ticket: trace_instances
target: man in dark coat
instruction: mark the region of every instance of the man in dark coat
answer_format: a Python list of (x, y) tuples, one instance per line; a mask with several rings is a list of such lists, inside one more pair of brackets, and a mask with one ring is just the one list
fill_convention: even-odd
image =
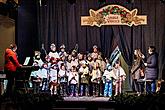
[(156, 81), (158, 78), (158, 55), (154, 46), (150, 46), (148, 49), (149, 57), (147, 58), (147, 62), (145, 64), (146, 68), (145, 70), (146, 84), (146, 90), (147, 94), (152, 94), (156, 92)]

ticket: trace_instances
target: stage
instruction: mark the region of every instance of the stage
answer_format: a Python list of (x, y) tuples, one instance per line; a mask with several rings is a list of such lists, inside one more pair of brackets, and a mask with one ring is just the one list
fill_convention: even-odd
[(92, 97), (82, 96), (84, 97), (64, 97), (64, 101), (82, 101), (93, 102), (91, 101), (98, 102), (108, 102), (110, 98), (111, 97), (94, 97), (90, 96)]

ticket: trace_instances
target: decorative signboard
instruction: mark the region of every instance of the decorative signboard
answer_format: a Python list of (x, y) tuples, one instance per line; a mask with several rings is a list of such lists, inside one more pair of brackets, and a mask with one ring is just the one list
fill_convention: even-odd
[(82, 16), (81, 19), (81, 25), (84, 26), (96, 26), (101, 27), (103, 25), (126, 25), (130, 26), (135, 25), (135, 26), (142, 25), (146, 25), (147, 23), (147, 16), (145, 15), (137, 15), (138, 10), (136, 9), (132, 9), (134, 10), (130, 11), (124, 7), (119, 5), (108, 5), (104, 7), (103, 7), (100, 9), (96, 11), (95, 11), (92, 9), (89, 10), (89, 12), (90, 16)]

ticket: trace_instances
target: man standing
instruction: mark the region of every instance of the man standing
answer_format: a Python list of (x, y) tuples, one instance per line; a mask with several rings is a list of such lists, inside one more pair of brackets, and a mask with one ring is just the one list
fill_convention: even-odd
[(156, 48), (154, 46), (150, 46), (148, 49), (149, 58), (148, 56), (147, 61), (147, 62), (143, 64), (146, 66), (145, 72), (146, 82), (146, 90), (147, 94), (152, 94), (156, 92), (156, 81), (158, 77), (158, 55), (156, 51)]
[(7, 77), (8, 82), (7, 85), (7, 89), (6, 94), (9, 98), (10, 97), (13, 95), (14, 85), (15, 81), (14, 83), (17, 68), (21, 66), (21, 65), (18, 60), (17, 57), (17, 52), (16, 54), (17, 46), (15, 44), (11, 44), (10, 47), (5, 50), (5, 60), (4, 71)]

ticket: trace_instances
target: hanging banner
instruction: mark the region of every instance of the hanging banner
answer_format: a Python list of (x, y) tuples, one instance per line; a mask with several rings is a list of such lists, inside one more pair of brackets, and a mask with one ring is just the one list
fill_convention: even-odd
[(119, 5), (110, 5), (106, 6), (96, 11), (95, 11), (92, 9), (89, 10), (89, 12), (90, 16), (82, 16), (81, 19), (81, 25), (84, 26), (96, 26), (101, 27), (103, 25), (126, 25), (130, 26), (135, 25), (135, 26), (142, 25), (146, 25), (147, 23), (147, 16), (145, 15), (137, 15), (138, 10), (136, 9), (132, 9), (134, 10), (130, 11), (124, 7)]

